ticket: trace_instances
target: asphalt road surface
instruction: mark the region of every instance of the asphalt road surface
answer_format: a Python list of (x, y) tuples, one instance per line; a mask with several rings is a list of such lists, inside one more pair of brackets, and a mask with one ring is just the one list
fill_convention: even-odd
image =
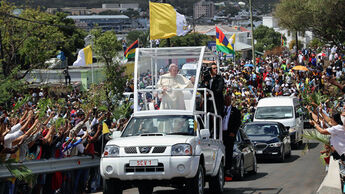
[[(284, 193), (293, 194), (311, 194), (316, 192), (323, 179), (326, 174), (325, 169), (320, 160), (320, 152), (323, 148), (323, 144), (315, 142), (308, 142), (310, 143), (305, 143), (297, 149), (293, 149), (292, 152), (291, 157), (287, 158), (285, 162), (282, 163), (277, 161), (269, 160), (258, 160), (258, 173), (255, 175), (246, 175), (243, 181), (235, 181), (226, 182), (225, 187), (225, 194), (279, 194), (286, 194)], [(157, 187), (153, 190), (155, 194), (173, 194), (184, 193), (182, 191), (167, 187)], [(139, 190), (135, 189), (129, 189), (124, 191), (124, 194), (137, 194)], [(208, 190), (208, 186), (206, 184), (206, 193), (213, 193)], [(308, 145), (308, 149), (306, 149), (306, 145)]]

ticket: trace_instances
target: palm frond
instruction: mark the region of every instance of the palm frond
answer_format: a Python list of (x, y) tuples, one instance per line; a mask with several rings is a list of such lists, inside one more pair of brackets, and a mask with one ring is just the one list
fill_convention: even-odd
[(310, 130), (312, 131), (304, 131), (303, 137), (304, 137), (311, 140), (315, 140), (325, 144), (326, 145), (330, 145), (330, 139), (329, 141), (330, 136), (329, 135), (325, 135), (321, 134), (315, 130)]

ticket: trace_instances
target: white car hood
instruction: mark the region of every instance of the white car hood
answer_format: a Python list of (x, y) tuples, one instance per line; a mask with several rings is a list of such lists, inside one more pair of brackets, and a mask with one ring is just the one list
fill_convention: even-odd
[(196, 136), (191, 136), (173, 135), (169, 135), (167, 136), (142, 136), (122, 137), (113, 139), (109, 141), (108, 141), (107, 145), (116, 145), (121, 147), (132, 146), (166, 146), (173, 145), (179, 143), (187, 143), (189, 139), (193, 138)]

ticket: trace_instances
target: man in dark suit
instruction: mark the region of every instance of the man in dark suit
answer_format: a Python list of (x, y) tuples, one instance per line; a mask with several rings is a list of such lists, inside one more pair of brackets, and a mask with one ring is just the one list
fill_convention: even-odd
[(225, 155), (226, 159), (225, 170), (225, 174), (226, 180), (231, 180), (232, 178), (231, 170), (232, 164), (232, 159), (234, 143), (236, 139), (236, 135), (238, 131), (241, 124), (241, 112), (235, 107), (231, 105), (231, 95), (227, 94), (225, 98), (224, 114), (223, 119), (223, 142), (225, 146)]
[(209, 89), (213, 91), (216, 106), (218, 115), (223, 115), (224, 105), (224, 98), (223, 94), (224, 84), (224, 78), (219, 74), (218, 73), (217, 65), (212, 63), (210, 72), (211, 78), (209, 82)]

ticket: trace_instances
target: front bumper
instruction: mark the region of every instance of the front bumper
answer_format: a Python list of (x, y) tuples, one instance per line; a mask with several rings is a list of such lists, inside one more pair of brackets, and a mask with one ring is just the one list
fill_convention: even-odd
[[(182, 177), (187, 178), (191, 178), (195, 176), (197, 172), (199, 164), (200, 156), (147, 156), (143, 157), (111, 157), (101, 158), (100, 165), (100, 170), (101, 174), (105, 179), (114, 178), (122, 180), (168, 180), (174, 178)], [(134, 161), (137, 160), (158, 160), (158, 167), (130, 167), (129, 165), (130, 161)]]
[(262, 150), (256, 150), (256, 157), (259, 158), (276, 158), (281, 156), (282, 152), (281, 153), (281, 148), (279, 147), (267, 147), (266, 149)]

